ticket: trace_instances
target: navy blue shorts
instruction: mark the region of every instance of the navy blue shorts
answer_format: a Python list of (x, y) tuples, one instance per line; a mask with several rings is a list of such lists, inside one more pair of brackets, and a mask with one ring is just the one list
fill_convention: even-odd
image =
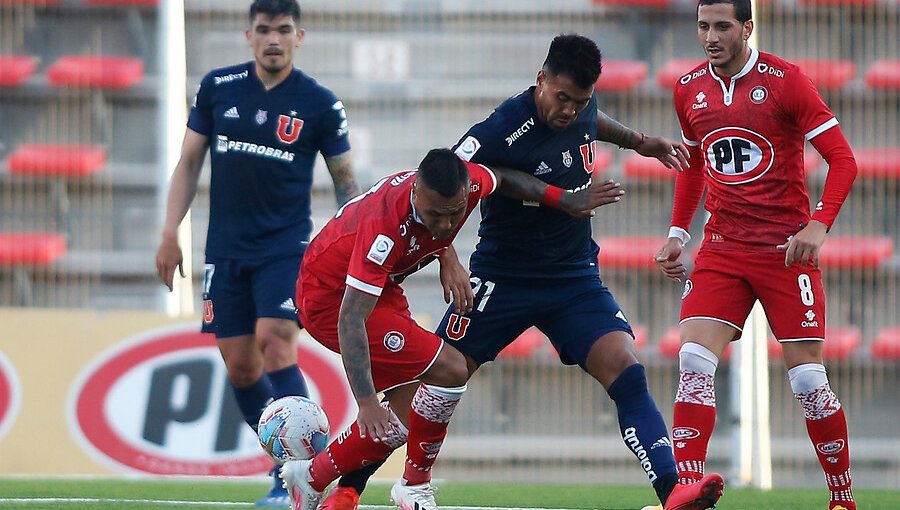
[(203, 300), (202, 310), (203, 314), (202, 332), (215, 334), (218, 339), (253, 334), (258, 317), (275, 318), (299, 321), (294, 300), (297, 278), (302, 255), (291, 255), (259, 260), (219, 259), (208, 257), (204, 269)]
[(495, 283), (473, 273), (472, 282), (475, 293), (475, 305), (473, 311), (461, 316), (450, 306), (436, 332), (450, 344), (479, 364), (494, 360), (500, 351), (512, 342), (529, 327), (536, 326), (549, 338), (564, 364), (585, 366), (588, 353), (597, 339), (612, 331), (625, 331), (633, 337), (633, 332), (617, 302), (598, 276), (557, 280), (529, 280)]

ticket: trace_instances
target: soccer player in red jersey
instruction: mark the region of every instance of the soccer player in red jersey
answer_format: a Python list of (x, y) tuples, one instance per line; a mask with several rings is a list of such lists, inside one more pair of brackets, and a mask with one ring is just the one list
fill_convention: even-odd
[[(295, 510), (315, 510), (326, 486), (341, 475), (381, 461), (407, 441), (423, 447), (408, 449), (404, 475), (391, 489), (392, 499), (404, 510), (436, 510), (430, 475), (453, 412), (466, 387), (468, 372), (463, 354), (414, 322), (400, 284), (405, 277), (437, 259), (446, 299), (452, 297), (459, 312), (470, 311), (475, 300), (468, 273), (459, 261), (451, 244), (460, 227), (482, 198), (496, 191), (518, 199), (539, 201), (578, 217), (590, 217), (593, 207), (616, 202), (622, 192), (617, 182), (598, 182), (582, 191), (573, 194), (522, 172), (495, 170), (461, 160), (450, 149), (433, 149), (415, 170), (387, 176), (365, 193), (349, 201), (308, 245), (297, 284), (297, 303), (302, 324), (317, 341), (341, 355), (350, 385), (359, 407), (358, 419), (323, 451), (310, 461), (288, 461), (280, 471)], [(414, 391), (410, 407), (396, 408), (394, 395)], [(380, 404), (375, 394), (383, 391), (391, 403)]]
[[(825, 327), (825, 297), (818, 261), (819, 251), (853, 183), (858, 166), (836, 119), (808, 77), (794, 64), (750, 47), (747, 42), (754, 27), (749, 0), (701, 0), (698, 5), (698, 36), (709, 61), (681, 77), (673, 97), (684, 140), (690, 151), (690, 167), (677, 176), (669, 239), (655, 256), (667, 277), (680, 282), (686, 273), (680, 257), (690, 237), (687, 231), (705, 188), (707, 192), (706, 209), (710, 216), (692, 274), (685, 282), (681, 312), (680, 382), (676, 396), (672, 439), (681, 481), (685, 484), (703, 477), (708, 444), (715, 422), (714, 378), (719, 358), (727, 344), (741, 336), (741, 327), (757, 298), (761, 301), (774, 334), (781, 343), (792, 390), (802, 407), (810, 436), (830, 490), (830, 509), (856, 510), (852, 494), (847, 424), (841, 404), (829, 385), (822, 357)], [(807, 139), (830, 165), (824, 191), (811, 215), (802, 154)]]

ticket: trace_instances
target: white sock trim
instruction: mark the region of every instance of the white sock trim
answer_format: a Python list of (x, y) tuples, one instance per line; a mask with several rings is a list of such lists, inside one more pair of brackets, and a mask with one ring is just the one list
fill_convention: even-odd
[(828, 384), (828, 380), (825, 367), (819, 363), (809, 363), (796, 366), (788, 370), (788, 376), (793, 393), (798, 394), (803, 394), (808, 393), (820, 387)]
[(459, 400), (464, 392), (467, 390), (467, 384), (459, 387), (445, 387), (423, 384), (423, 386), (431, 392), (448, 400)]
[(686, 342), (681, 347), (679, 353), (680, 370), (709, 375), (715, 375), (719, 359), (714, 353), (705, 347), (695, 342)]

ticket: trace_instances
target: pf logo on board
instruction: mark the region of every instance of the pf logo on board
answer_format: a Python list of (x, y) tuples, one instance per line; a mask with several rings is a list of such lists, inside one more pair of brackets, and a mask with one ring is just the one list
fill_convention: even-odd
[[(140, 473), (192, 475), (229, 475), (236, 476), (265, 473), (272, 468), (271, 460), (263, 453), (251, 428), (245, 423), (234, 399), (225, 368), (212, 336), (199, 333), (196, 323), (152, 330), (124, 340), (92, 362), (80, 375), (68, 399), (68, 418), (76, 440), (89, 454), (118, 471), (124, 468)], [(340, 427), (353, 417), (352, 403), (339, 358), (307, 339), (300, 342), (298, 357), (314, 399), (321, 403), (334, 427)]]

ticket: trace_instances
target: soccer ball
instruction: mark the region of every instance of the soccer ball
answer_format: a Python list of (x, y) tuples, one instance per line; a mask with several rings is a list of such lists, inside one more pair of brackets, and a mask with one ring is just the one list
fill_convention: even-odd
[(308, 460), (327, 447), (330, 427), (327, 417), (323, 409), (310, 399), (298, 396), (287, 396), (276, 400), (269, 404), (263, 412), (258, 423), (258, 440), (263, 449), (276, 463), (281, 464), (289, 460)]

